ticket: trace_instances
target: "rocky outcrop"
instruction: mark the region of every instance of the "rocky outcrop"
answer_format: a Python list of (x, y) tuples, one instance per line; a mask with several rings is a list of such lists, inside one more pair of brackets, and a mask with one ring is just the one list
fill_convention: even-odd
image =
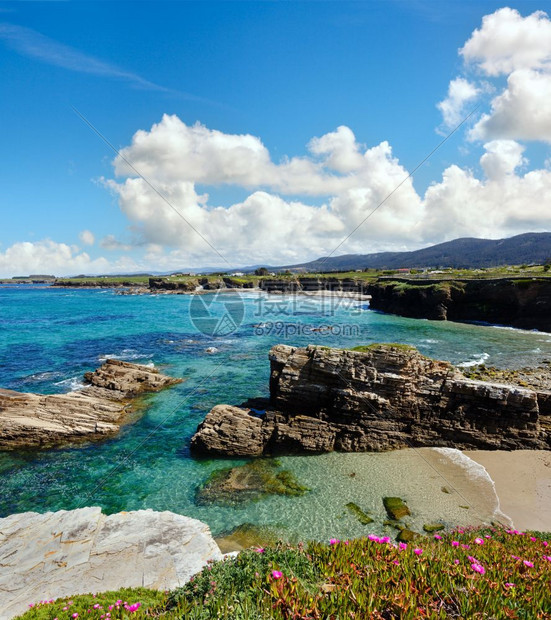
[(42, 514), (32, 513), (15, 514), (0, 520), (0, 620), (6, 620), (26, 611), (29, 603), (77, 594), (96, 593), (127, 587), (146, 587), (162, 590), (182, 586), (210, 561), (222, 559), (222, 555), (211, 534), (207, 525), (197, 520), (169, 512), (156, 512), (149, 510), (104, 515), (98, 507)]
[(0, 389), (0, 449), (14, 449), (26, 447), (41, 448), (74, 441), (99, 439), (115, 434), (126, 416), (133, 408), (131, 399), (145, 392), (155, 392), (182, 381), (162, 374), (154, 368), (116, 360), (108, 360), (93, 373), (86, 373), (85, 379), (89, 385), (81, 390), (67, 394), (43, 395)]
[(303, 349), (279, 344), (271, 349), (270, 406), (260, 418), (246, 409), (224, 406), (215, 407), (200, 426), (192, 440), (192, 449), (199, 454), (242, 456), (281, 453), (315, 453), (331, 451), (379, 451), (415, 446), (441, 446), (462, 449), (551, 449), (551, 392), (504, 384), (469, 379), (449, 363), (424, 357), (415, 349), (398, 345), (379, 345), (353, 351), (311, 346)]
[(397, 280), (388, 280), (382, 279), (367, 286), (366, 290), (372, 297), (370, 304), (372, 309), (414, 318), (424, 318), (438, 320), (467, 321), (481, 321), (528, 329), (551, 331), (551, 278), (507, 278), (487, 280), (415, 280), (411, 279)]

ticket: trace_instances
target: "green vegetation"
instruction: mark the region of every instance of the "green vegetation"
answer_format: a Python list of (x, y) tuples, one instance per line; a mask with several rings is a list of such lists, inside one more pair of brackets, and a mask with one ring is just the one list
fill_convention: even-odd
[(374, 520), (369, 514), (361, 509), (358, 505), (353, 502), (346, 503), (346, 508), (353, 514), (355, 515), (360, 523), (366, 525), (373, 522)]
[(295, 546), (279, 543), (272, 547), (246, 550), (233, 559), (209, 565), (187, 584), (167, 595), (146, 590), (123, 591), (93, 596), (76, 596), (34, 606), (22, 616), (21, 620), (40, 620), (105, 619), (107, 613), (114, 619), (141, 620), (157, 616), (169, 620), (209, 620), (215, 618), (231, 620), (262, 620), (371, 618), (375, 619), (408, 618), (548, 618), (551, 607), (551, 589), (549, 583), (551, 572), (551, 547), (544, 534), (491, 528), (467, 528), (440, 535), (417, 538), (413, 544), (401, 543), (397, 545), (387, 537), (380, 538), (376, 536), (348, 541), (331, 540), (329, 544), (316, 542)]
[(417, 349), (410, 345), (399, 343), (375, 343), (368, 345), (359, 345), (349, 350), (359, 352), (368, 352), (376, 350), (397, 349), (404, 351), (416, 351)]

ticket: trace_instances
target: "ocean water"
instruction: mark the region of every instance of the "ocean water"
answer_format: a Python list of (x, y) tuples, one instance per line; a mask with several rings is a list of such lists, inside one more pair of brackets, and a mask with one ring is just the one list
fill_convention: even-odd
[[(312, 490), (301, 498), (273, 497), (238, 507), (200, 506), (195, 503), (195, 491), (215, 469), (246, 462), (242, 460), (194, 459), (189, 454), (189, 440), (212, 406), (221, 403), (238, 404), (251, 397), (268, 397), (269, 364), (267, 354), (272, 345), (281, 342), (296, 345), (316, 344), (343, 347), (380, 342), (400, 342), (416, 346), (422, 353), (464, 365), (479, 363), (515, 368), (551, 359), (551, 335), (491, 326), (459, 324), (408, 319), (370, 311), (367, 302), (314, 296), (308, 297), (269, 296), (253, 292), (204, 295), (210, 312), (223, 317), (229, 299), (239, 307), (233, 318), (239, 322), (236, 330), (218, 338), (200, 332), (195, 325), (205, 326), (189, 313), (192, 297), (185, 295), (117, 295), (115, 291), (9, 287), (0, 289), (0, 387), (42, 393), (61, 393), (80, 388), (83, 373), (96, 368), (108, 356), (157, 366), (168, 374), (185, 378), (184, 383), (148, 398), (148, 410), (131, 424), (125, 425), (117, 437), (101, 442), (43, 451), (0, 452), (0, 517), (29, 510), (41, 512), (96, 505), (108, 512), (142, 509), (168, 510), (204, 520), (217, 535), (244, 523), (285, 527), (290, 537), (309, 538), (348, 537), (382, 531), (384, 494), (405, 497), (413, 513), (410, 522), (414, 526), (439, 519), (450, 525), (502, 519), (492, 482), (481, 468), (457, 451), (405, 450), (382, 454), (332, 454), (281, 458), (282, 465)], [(374, 523), (363, 527), (344, 506), (353, 501), (376, 517)], [(444, 485), (453, 492), (441, 492)]]

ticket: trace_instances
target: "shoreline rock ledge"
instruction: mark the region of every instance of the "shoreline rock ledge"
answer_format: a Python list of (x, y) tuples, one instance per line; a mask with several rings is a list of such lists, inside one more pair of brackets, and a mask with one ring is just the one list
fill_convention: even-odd
[(305, 348), (277, 345), (271, 349), (270, 401), (265, 413), (259, 415), (246, 408), (222, 404), (214, 407), (199, 426), (190, 444), (195, 455), (250, 457), (274, 454), (380, 451), (410, 447), (451, 447), (459, 449), (551, 449), (551, 391), (532, 389), (517, 385), (468, 379), (450, 363), (427, 358), (413, 348), (402, 345), (372, 345), (355, 351), (312, 346)]
[(7, 620), (27, 610), (29, 603), (78, 594), (95, 593), (127, 587), (147, 587), (161, 590), (175, 588), (183, 585), (210, 561), (221, 560), (223, 556), (207, 525), (195, 519), (169, 512), (156, 512), (151, 509), (105, 515), (98, 506), (40, 514), (31, 512), (15, 514), (0, 520), (0, 620)]
[(113, 359), (109, 359), (94, 372), (85, 373), (84, 379), (88, 385), (81, 390), (65, 394), (44, 395), (0, 389), (0, 450), (10, 450), (22, 448), (43, 448), (74, 441), (100, 439), (117, 433), (126, 415), (134, 409), (136, 404), (135, 397), (148, 392), (156, 392), (183, 381), (162, 374), (155, 368)]

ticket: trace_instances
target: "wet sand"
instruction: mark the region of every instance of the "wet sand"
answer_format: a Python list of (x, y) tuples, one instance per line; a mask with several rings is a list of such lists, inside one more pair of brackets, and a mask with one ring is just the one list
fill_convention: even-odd
[(464, 454), (483, 466), (494, 481), (497, 494), (499, 498), (501, 511), (511, 518), (516, 528), (522, 530), (528, 529), (551, 532), (551, 451), (520, 450), (516, 451), (465, 451)]

